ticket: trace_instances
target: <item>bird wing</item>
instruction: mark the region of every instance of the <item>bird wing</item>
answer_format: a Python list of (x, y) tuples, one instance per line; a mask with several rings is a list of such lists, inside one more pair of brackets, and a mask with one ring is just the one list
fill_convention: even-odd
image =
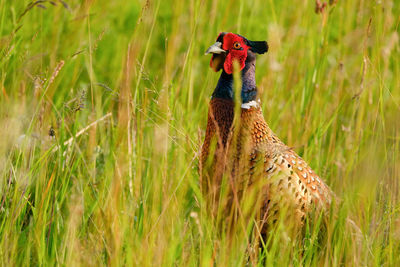
[[(242, 125), (246, 132), (241, 135), (249, 138), (250, 146), (250, 183), (255, 183), (259, 182), (260, 178), (266, 183), (267, 192), (262, 195), (266, 195), (263, 211), (266, 215), (274, 220), (275, 215), (281, 213), (282, 207), (295, 210), (294, 214), (297, 219), (304, 221), (306, 215), (313, 207), (326, 209), (330, 205), (333, 194), (329, 188), (315, 172), (311, 169), (307, 163), (290, 148), (283, 143), (271, 130), (266, 123), (262, 114), (261, 109), (254, 108), (247, 110), (242, 110)], [(242, 147), (246, 146), (242, 140)]]

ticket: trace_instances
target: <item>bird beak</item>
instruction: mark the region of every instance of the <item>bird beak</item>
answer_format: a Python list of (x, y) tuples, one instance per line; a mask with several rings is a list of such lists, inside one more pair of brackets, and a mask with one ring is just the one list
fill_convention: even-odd
[(216, 42), (216, 43), (209, 47), (205, 53), (205, 55), (212, 53), (213, 54), (219, 54), (227, 52), (220, 47), (222, 47), (222, 43), (220, 42)]

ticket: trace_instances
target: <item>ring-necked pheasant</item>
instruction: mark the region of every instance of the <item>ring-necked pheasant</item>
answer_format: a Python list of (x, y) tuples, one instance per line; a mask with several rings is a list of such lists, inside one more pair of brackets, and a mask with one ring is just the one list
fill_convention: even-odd
[[(265, 234), (269, 225), (275, 222), (281, 210), (285, 209), (287, 220), (294, 221), (297, 226), (303, 225), (306, 215), (314, 209), (326, 208), (330, 205), (332, 194), (329, 188), (307, 164), (306, 162), (276, 136), (265, 122), (257, 95), (257, 90), (255, 78), (255, 53), (262, 54), (268, 51), (267, 41), (251, 41), (244, 37), (236, 34), (223, 32), (219, 34), (216, 43), (207, 49), (206, 54), (213, 54), (209, 65), (215, 71), (223, 70), (212, 96), (209, 107), (207, 127), (205, 139), (202, 147), (200, 163), (202, 178), (202, 187), (204, 192), (214, 204), (218, 202), (220, 182), (228, 161), (234, 162), (235, 173), (234, 178), (235, 183), (242, 184), (239, 172), (246, 172), (245, 187), (262, 182), (264, 187), (256, 193), (263, 199), (258, 207), (260, 219), (261, 233)], [(237, 127), (239, 132), (235, 148), (230, 147), (233, 132), (234, 106), (233, 73), (234, 61), (237, 61), (240, 68), (242, 81), (241, 96), (241, 108), (240, 121)], [(241, 188), (242, 197), (246, 197), (245, 189)], [(240, 169), (239, 165), (245, 166), (246, 170)]]

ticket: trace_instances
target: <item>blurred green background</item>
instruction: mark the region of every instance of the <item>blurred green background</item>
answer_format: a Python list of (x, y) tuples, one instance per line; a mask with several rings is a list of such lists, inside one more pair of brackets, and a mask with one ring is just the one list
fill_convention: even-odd
[[(209, 99), (219, 76), (209, 68), (210, 57), (203, 54), (222, 31), (236, 32), (253, 40), (268, 40), (270, 51), (258, 58), (256, 76), (265, 118), (274, 132), (305, 159), (341, 199), (340, 215), (329, 228), (327, 245), (322, 247), (310, 236), (306, 252), (276, 243), (266, 252), (267, 260), (257, 264), (278, 265), (396, 265), (400, 263), (400, 90), (399, 1), (330, 1), (316, 12), (316, 1), (206, 0), (172, 1), (59, 1), (18, 1), (0, 0), (0, 175), (0, 261), (2, 266), (25, 265), (133, 265), (234, 266), (246, 264), (248, 239), (242, 234), (227, 238), (204, 212), (198, 179), (198, 154), (204, 136)], [(352, 219), (361, 231), (355, 233), (344, 226), (347, 217)]]

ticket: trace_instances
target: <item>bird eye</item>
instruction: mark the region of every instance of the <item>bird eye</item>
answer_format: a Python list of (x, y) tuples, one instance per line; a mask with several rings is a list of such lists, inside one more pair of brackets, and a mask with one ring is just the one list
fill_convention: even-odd
[(241, 48), (241, 44), (239, 42), (235, 42), (233, 46), (234, 49), (240, 49)]

